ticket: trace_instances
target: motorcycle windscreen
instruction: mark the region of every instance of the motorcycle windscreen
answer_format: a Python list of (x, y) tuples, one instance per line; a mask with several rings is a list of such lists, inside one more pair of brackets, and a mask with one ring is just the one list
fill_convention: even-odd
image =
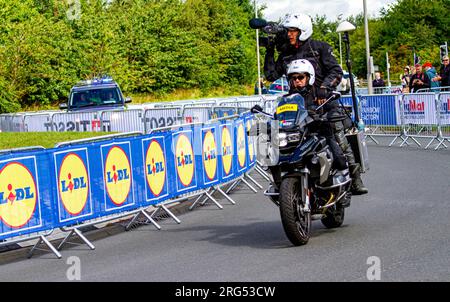
[(295, 125), (299, 125), (308, 115), (308, 113), (305, 107), (305, 101), (303, 97), (298, 94), (292, 94), (294, 95), (284, 96), (278, 103), (276, 111), (276, 118), (279, 122), (279, 127), (291, 127)]

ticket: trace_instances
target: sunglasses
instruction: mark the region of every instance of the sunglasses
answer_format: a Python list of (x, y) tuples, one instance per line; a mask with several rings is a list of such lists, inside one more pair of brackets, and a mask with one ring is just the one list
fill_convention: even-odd
[(300, 80), (300, 81), (306, 78), (306, 75), (302, 74), (297, 76), (292, 76), (291, 78), (293, 81)]

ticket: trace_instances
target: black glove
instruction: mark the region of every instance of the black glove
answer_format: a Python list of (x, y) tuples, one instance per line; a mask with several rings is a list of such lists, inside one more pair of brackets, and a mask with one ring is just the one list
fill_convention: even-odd
[(263, 111), (263, 108), (259, 105), (255, 105), (251, 108), (251, 112), (254, 113), (258, 113)]
[(317, 98), (320, 99), (328, 99), (332, 91), (329, 89), (325, 87), (320, 87), (317, 92)]

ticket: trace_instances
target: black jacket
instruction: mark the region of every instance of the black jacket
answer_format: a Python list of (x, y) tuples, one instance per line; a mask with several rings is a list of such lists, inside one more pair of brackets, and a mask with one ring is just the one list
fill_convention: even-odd
[(440, 75), (442, 79), (441, 80), (441, 85), (439, 86), (443, 87), (450, 86), (450, 64), (445, 67), (444, 64), (441, 68)]
[[(415, 74), (411, 77), (409, 86), (411, 94), (413, 92), (417, 92), (417, 90), (422, 89), (430, 88), (430, 80), (429, 80), (427, 75), (423, 72), (419, 74)], [(423, 82), (423, 84), (419, 84), (418, 82), (419, 80)]]
[(335, 89), (342, 79), (343, 73), (342, 69), (333, 54), (331, 46), (325, 42), (308, 39), (300, 44), (298, 48), (291, 45), (287, 46), (285, 51), (281, 52), (276, 62), (274, 58), (274, 49), (268, 47), (266, 54), (264, 68), (265, 77), (270, 81), (274, 81), (287, 73), (287, 65), (291, 62), (298, 59), (306, 59), (314, 66), (316, 79), (314, 85), (316, 88), (325, 87), (331, 90), (335, 90)]

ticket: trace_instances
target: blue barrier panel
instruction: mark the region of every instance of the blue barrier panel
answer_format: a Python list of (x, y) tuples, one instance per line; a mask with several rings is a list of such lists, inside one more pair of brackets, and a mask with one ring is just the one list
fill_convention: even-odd
[(175, 170), (173, 175), (176, 175), (175, 184), (175, 189), (178, 194), (188, 193), (197, 189), (197, 177), (196, 168), (198, 164), (195, 159), (194, 149), (193, 128), (191, 127), (179, 131), (172, 133), (172, 145), (171, 152), (168, 153), (167, 158), (171, 157), (170, 153), (172, 153)]
[(88, 150), (87, 146), (82, 148), (64, 148), (58, 149), (53, 153), (53, 157), (55, 166), (55, 178), (53, 183), (57, 184), (56, 188), (57, 214), (58, 222), (62, 224), (66, 224), (66, 222), (79, 222), (93, 217), (94, 211), (92, 201), (92, 184), (90, 180), (90, 176)]
[(18, 154), (11, 154), (3, 157), (0, 161), (0, 239), (1, 239), (54, 229), (53, 207), (51, 195), (52, 174), (53, 168), (49, 159), (50, 154), (47, 150), (43, 151), (26, 152)]
[(251, 129), (255, 124), (255, 122), (254, 115), (250, 114), (245, 116), (246, 131), (247, 147), (248, 150), (247, 155), (248, 153), (247, 162), (247, 169), (249, 169), (253, 167), (256, 163), (256, 140), (254, 136), (249, 136), (248, 133), (249, 135)]
[[(397, 118), (396, 95), (369, 95), (365, 96), (359, 96), (361, 118), (366, 125), (389, 125), (394, 126), (400, 124)], [(341, 97), (341, 102), (345, 105), (353, 106), (352, 97)]]
[(135, 192), (133, 188), (134, 177), (133, 174), (134, 168), (132, 154), (134, 154), (139, 157), (140, 152), (132, 152), (130, 140), (105, 143), (100, 145), (101, 160), (99, 162), (95, 161), (91, 161), (92, 170), (102, 171), (102, 185), (95, 187), (97, 194), (101, 199), (104, 207), (101, 209), (108, 213), (120, 211), (126, 208), (132, 208), (136, 206)]
[(202, 186), (205, 187), (214, 185), (219, 183), (219, 169), (218, 142), (218, 128), (217, 124), (213, 124), (205, 126), (201, 129), (202, 147)]
[(235, 155), (234, 147), (235, 145), (234, 132), (235, 134), (233, 122), (229, 120), (225, 120), (220, 122), (219, 129), (219, 145), (220, 171), (219, 176), (222, 182), (226, 182), (234, 178), (235, 172), (234, 153)]
[(234, 121), (235, 135), (234, 137), (235, 141), (235, 163), (237, 177), (244, 173), (247, 167), (247, 149), (246, 138), (247, 136), (245, 130), (245, 123), (244, 118), (241, 117)]
[(251, 126), (254, 116), (246, 115), (234, 121), (226, 120), (208, 125), (184, 127), (174, 131), (159, 132), (154, 134), (87, 143), (78, 145), (17, 154), (2, 155), (0, 161), (0, 240), (6, 238), (55, 229), (93, 219), (100, 218), (156, 204), (183, 194), (230, 181), (247, 171), (256, 162), (255, 147), (248, 144), (246, 129)]
[(170, 146), (169, 140), (171, 133), (169, 132), (163, 132), (156, 135), (147, 135), (142, 140), (142, 146), (145, 180), (145, 192), (146, 192), (144, 205), (154, 204), (169, 197), (169, 185), (168, 178), (169, 172), (168, 167), (167, 146)]

